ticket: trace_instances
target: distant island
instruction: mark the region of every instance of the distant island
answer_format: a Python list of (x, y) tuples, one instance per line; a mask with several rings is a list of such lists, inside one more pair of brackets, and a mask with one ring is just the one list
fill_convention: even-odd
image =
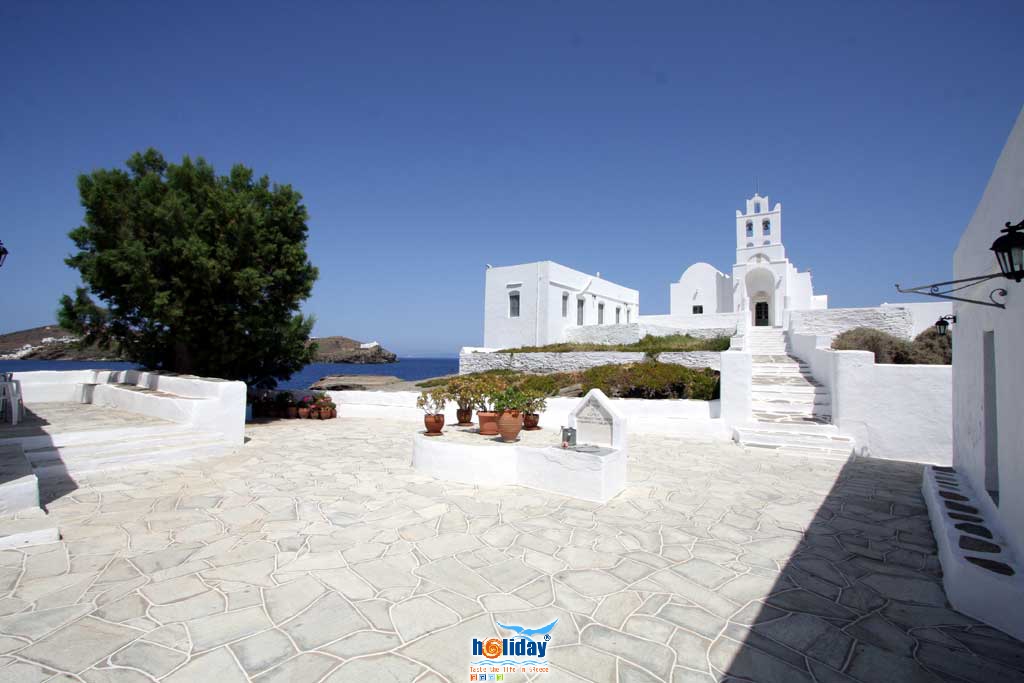
[[(56, 325), (50, 325), (0, 335), (0, 360), (60, 360), (115, 361), (122, 360), (117, 355), (94, 346), (79, 348), (75, 334)], [(397, 355), (374, 342), (365, 343), (342, 336), (331, 336), (312, 339), (310, 343), (316, 343), (318, 348), (313, 362), (326, 363), (378, 364), (397, 362)]]

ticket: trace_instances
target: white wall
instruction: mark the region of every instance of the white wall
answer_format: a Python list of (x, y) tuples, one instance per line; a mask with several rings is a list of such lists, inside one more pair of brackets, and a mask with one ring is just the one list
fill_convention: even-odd
[(948, 301), (937, 301), (933, 302), (907, 303), (883, 303), (881, 307), (900, 308), (906, 310), (911, 314), (911, 338), (915, 338), (923, 332), (934, 327), (935, 323), (940, 317), (952, 314), (953, 304)]
[(831, 337), (824, 335), (805, 335), (789, 334), (789, 351), (808, 365), (815, 379), (830, 390), (832, 421), (842, 435), (854, 438), (860, 453), (864, 456), (947, 465), (952, 461), (952, 367), (944, 365), (895, 365), (874, 363), (874, 355), (867, 351), (833, 351), (830, 347)]
[(865, 351), (831, 351), (834, 362), (831, 387), (832, 399), (832, 421), (843, 435), (854, 438), (861, 456), (946, 465), (952, 463), (952, 367), (944, 365), (909, 365), (875, 364), (873, 353)]
[[(1005, 310), (958, 302), (953, 305), (957, 323), (950, 328), (953, 335), (954, 403), (954, 465), (960, 473), (967, 476), (974, 490), (983, 496), (993, 482), (986, 482), (986, 430), (983, 339), (986, 332), (992, 332), (995, 369), (995, 448), (1000, 496), (998, 508), (993, 507), (999, 523), (1011, 544), (1019, 550), (1024, 549), (1024, 391), (1024, 363), (1020, 357), (1024, 344), (1024, 284), (1000, 277), (958, 292), (960, 296), (986, 301), (991, 290), (998, 287), (1006, 288)], [(1007, 222), (1017, 223), (1024, 218), (1024, 114), (1023, 110), (1016, 121), (973, 216), (962, 236), (954, 256), (954, 278), (963, 278), (999, 272), (990, 246)]]
[[(615, 410), (627, 419), (627, 433), (641, 433), (660, 434), (705, 440), (729, 440), (732, 436), (720, 416), (720, 401), (677, 400), (611, 399)], [(403, 420), (419, 425), (423, 425), (423, 411), (414, 406), (418, 392), (326, 391), (338, 405), (339, 417), (361, 417)], [(540, 427), (551, 431), (553, 438), (557, 438), (557, 428), (567, 425), (569, 412), (579, 403), (580, 398), (549, 398), (547, 409), (540, 415)], [(445, 412), (447, 425), (456, 424), (456, 406), (448, 405)]]
[[(24, 403), (51, 402), (81, 402), (83, 397), (83, 385), (96, 385), (91, 394), (91, 403), (190, 425), (193, 429), (221, 434), (228, 442), (240, 445), (244, 442), (246, 387), (242, 382), (140, 371), (75, 370), (69, 371), (15, 372), (15, 378), (21, 382)], [(122, 385), (151, 389), (159, 393), (133, 391)]]
[(637, 323), (627, 325), (591, 325), (567, 328), (565, 332), (565, 340), (569, 342), (606, 344), (628, 344), (638, 342), (641, 338), (641, 325)]
[[(616, 309), (620, 309), (620, 323), (635, 322), (639, 315), (639, 293), (598, 277), (570, 269), (550, 261), (491, 268), (486, 271), (484, 325), (484, 346), (495, 348), (515, 348), (523, 346), (538, 346), (565, 341), (565, 330), (577, 326), (577, 300), (584, 302), (584, 325), (598, 324), (600, 305), (604, 305), (604, 325), (614, 325)], [(509, 295), (513, 291), (520, 295), (520, 316), (513, 319), (509, 313)], [(562, 296), (568, 294), (567, 315), (562, 315)]]
[[(542, 275), (541, 262), (492, 268), (485, 273), (484, 345), (510, 348), (547, 343), (542, 340), (541, 327), (546, 317), (546, 300), (539, 296), (541, 291), (546, 291), (546, 284)], [(509, 314), (509, 295), (513, 292), (519, 292), (520, 306), (519, 318), (512, 318)]]
[(731, 278), (707, 263), (700, 262), (689, 266), (677, 282), (670, 284), (670, 315), (675, 316), (693, 316), (693, 306), (703, 306), (703, 314), (712, 314), (732, 311), (731, 292)]
[(833, 337), (842, 332), (859, 327), (867, 327), (883, 331), (905, 339), (910, 339), (914, 328), (913, 314), (905, 308), (892, 306), (871, 308), (837, 308), (821, 310), (790, 310), (788, 331), (795, 334), (823, 335)]

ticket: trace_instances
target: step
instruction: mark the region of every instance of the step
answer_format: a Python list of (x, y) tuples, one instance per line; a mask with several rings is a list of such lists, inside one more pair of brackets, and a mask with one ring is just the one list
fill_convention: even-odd
[(812, 400), (800, 401), (773, 401), (751, 400), (751, 411), (784, 414), (803, 414), (812, 415), (816, 414), (831, 415), (831, 406), (829, 401), (818, 402), (814, 401), (812, 396)]
[(751, 417), (760, 424), (781, 425), (805, 425), (809, 426), (826, 425), (831, 425), (831, 415), (825, 413), (785, 411), (760, 411), (754, 410)]
[[(838, 435), (835, 425), (787, 425), (775, 424), (769, 425), (759, 424), (756, 428), (748, 427), (737, 427), (734, 431), (734, 438), (740, 444), (746, 446), (752, 445), (790, 448), (794, 447), (823, 449), (852, 452), (854, 441), (848, 437)], [(782, 427), (793, 427), (794, 431), (783, 430)], [(831, 429), (836, 431), (831, 433), (819, 430)]]
[(25, 449), (25, 453), (33, 463), (39, 463), (58, 458), (72, 460), (84, 457), (103, 456), (126, 452), (134, 452), (183, 443), (193, 443), (199, 433), (189, 430), (174, 430), (141, 435), (129, 434), (119, 438), (54, 447), (50, 446)]
[(188, 439), (159, 442), (150, 445), (136, 444), (134, 448), (116, 449), (112, 443), (106, 448), (101, 446), (91, 451), (80, 451), (72, 456), (46, 451), (32, 456), (38, 478), (42, 481), (66, 480), (70, 476), (80, 476), (92, 473), (105, 472), (136, 466), (150, 466), (215, 457), (235, 452), (237, 447), (224, 441), (220, 435), (191, 432)]
[(752, 376), (798, 376), (807, 378), (809, 380), (813, 381), (813, 377), (807, 370), (796, 365), (784, 366), (786, 365), (769, 365), (754, 365), (752, 368)]
[(788, 447), (752, 445), (748, 444), (744, 446), (745, 452), (751, 455), (762, 455), (767, 454), (783, 456), (808, 457), (835, 460), (850, 460), (853, 456), (851, 450), (847, 449), (838, 450), (825, 448), (792, 446)]
[(23, 513), (16, 516), (0, 518), (0, 549), (10, 549), (57, 542), (60, 538), (59, 531), (54, 521), (42, 510), (37, 507), (35, 511)]
[(764, 386), (791, 387), (797, 388), (801, 387), (824, 388), (818, 383), (812, 379), (802, 375), (754, 375), (752, 378), (752, 388), (756, 389)]
[(160, 424), (142, 426), (57, 432), (53, 434), (43, 434), (28, 436), (5, 438), (0, 438), (0, 445), (12, 443), (17, 443), (26, 449), (32, 449), (67, 446), (83, 444), (108, 442), (123, 439), (131, 439), (166, 434), (172, 432), (192, 432), (189, 425), (167, 421)]
[(0, 515), (18, 514), (28, 510), (40, 509), (38, 480), (35, 469), (18, 444), (7, 444), (0, 447), (0, 497)]

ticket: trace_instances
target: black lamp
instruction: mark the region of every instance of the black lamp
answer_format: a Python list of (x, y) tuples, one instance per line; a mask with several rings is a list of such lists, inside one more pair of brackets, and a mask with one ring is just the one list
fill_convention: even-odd
[(956, 315), (947, 315), (939, 318), (934, 325), (939, 336), (946, 336), (949, 329), (950, 323), (956, 323)]
[(5, 261), (7, 256), (9, 252), (3, 245), (2, 241), (0, 241), (0, 266), (2, 266)]
[(993, 242), (991, 249), (995, 254), (1002, 273), (1006, 278), (1014, 280), (1019, 283), (1024, 279), (1024, 219), (1017, 224), (1012, 226), (1010, 222), (1005, 223), (1006, 228), (1000, 232), (1004, 233)]

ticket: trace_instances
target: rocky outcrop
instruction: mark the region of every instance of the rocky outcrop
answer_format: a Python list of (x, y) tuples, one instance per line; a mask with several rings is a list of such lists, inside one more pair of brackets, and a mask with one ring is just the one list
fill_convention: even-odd
[(328, 363), (352, 363), (359, 364), (392, 363), (397, 361), (397, 355), (375, 343), (367, 344), (341, 336), (314, 338), (310, 341), (317, 344), (317, 350), (315, 362)]
[(321, 391), (379, 390), (388, 390), (391, 385), (404, 383), (403, 379), (393, 376), (369, 375), (332, 375), (320, 379), (308, 387), (312, 390)]

